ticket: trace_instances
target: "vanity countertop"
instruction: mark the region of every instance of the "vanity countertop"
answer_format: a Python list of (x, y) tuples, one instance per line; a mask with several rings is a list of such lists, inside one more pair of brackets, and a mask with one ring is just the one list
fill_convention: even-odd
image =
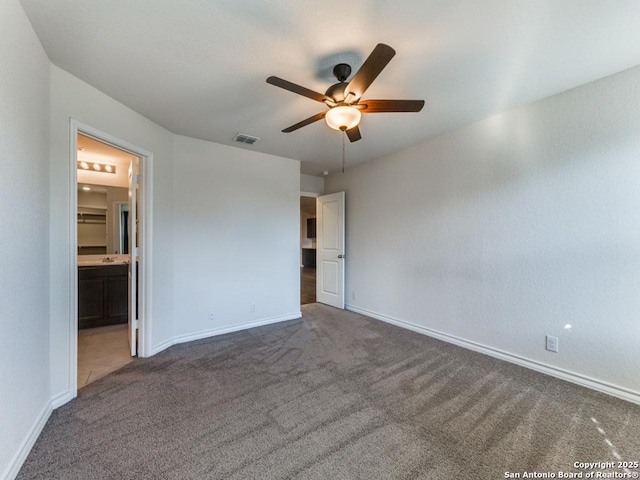
[(126, 264), (129, 260), (129, 255), (120, 255), (116, 254), (112, 255), (78, 255), (78, 267), (87, 266), (98, 266), (119, 265)]

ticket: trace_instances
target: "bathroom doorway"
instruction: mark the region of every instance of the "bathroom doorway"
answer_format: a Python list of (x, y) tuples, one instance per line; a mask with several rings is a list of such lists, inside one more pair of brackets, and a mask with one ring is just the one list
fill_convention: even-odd
[(139, 170), (139, 158), (89, 136), (77, 133), (77, 217), (78, 289), (78, 368), (77, 383), (80, 388), (130, 363), (133, 359), (128, 341), (129, 301), (128, 289), (130, 256), (129, 251), (129, 201), (131, 190), (128, 171), (132, 167)]
[(300, 198), (300, 237), (301, 253), (300, 251), (301, 267), (300, 286), (301, 290), (300, 295), (302, 305), (316, 302), (316, 197), (308, 196), (303, 194)]
[(89, 127), (72, 122), (73, 171), (76, 187), (72, 206), (77, 217), (73, 246), (75, 286), (71, 303), (76, 306), (74, 324), (72, 331), (72, 365), (76, 366), (73, 376), (76, 390), (131, 362), (136, 354), (143, 357), (147, 350), (149, 330), (148, 318), (149, 306), (148, 278), (149, 274), (148, 253), (150, 246), (150, 191), (142, 180), (150, 170), (151, 154)]

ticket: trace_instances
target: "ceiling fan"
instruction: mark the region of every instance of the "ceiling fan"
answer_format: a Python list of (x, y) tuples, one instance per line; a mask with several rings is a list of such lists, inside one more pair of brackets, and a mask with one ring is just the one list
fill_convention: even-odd
[(273, 85), (325, 104), (330, 109), (312, 116), (285, 129), (281, 132), (289, 133), (323, 118), (332, 129), (344, 131), (351, 142), (360, 141), (361, 135), (358, 127), (362, 113), (411, 112), (420, 112), (424, 105), (424, 100), (361, 100), (364, 93), (397, 52), (386, 44), (378, 44), (349, 83), (345, 83), (351, 72), (351, 68), (348, 64), (342, 63), (336, 65), (332, 71), (338, 82), (332, 85), (322, 94), (274, 76), (267, 78), (266, 82)]

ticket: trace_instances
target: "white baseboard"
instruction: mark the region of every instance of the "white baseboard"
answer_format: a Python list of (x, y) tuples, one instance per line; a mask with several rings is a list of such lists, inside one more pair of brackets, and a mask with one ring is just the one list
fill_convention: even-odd
[(509, 362), (573, 383), (640, 405), (640, 393), (596, 379), (569, 371), (520, 356), (445, 333), (421, 326), (396, 318), (352, 305), (346, 305), (345, 309), (370, 317), (419, 333)]
[(70, 390), (67, 390), (58, 394), (51, 399), (51, 405), (54, 410), (63, 405), (67, 403), (75, 398), (72, 394)]
[(216, 328), (183, 335), (177, 336), (152, 348), (152, 356), (173, 345), (197, 340), (253, 328), (295, 319), (301, 318), (301, 312), (295, 312), (293, 313), (274, 317), (270, 317), (251, 322), (242, 324)]
[(155, 346), (152, 346), (150, 353), (147, 357), (151, 357), (174, 345), (175, 343), (173, 338), (171, 338)]
[(24, 440), (21, 444), (18, 450), (10, 462), (6, 470), (0, 477), (3, 480), (14, 480), (18, 474), (27, 457), (43, 429), (53, 410), (51, 402), (48, 402), (37, 417)]

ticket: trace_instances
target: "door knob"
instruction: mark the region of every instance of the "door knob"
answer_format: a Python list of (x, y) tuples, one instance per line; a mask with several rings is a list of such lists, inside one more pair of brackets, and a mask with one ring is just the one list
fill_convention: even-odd
[(338, 256), (339, 259), (346, 258), (346, 255), (341, 255), (343, 254), (339, 255)]

